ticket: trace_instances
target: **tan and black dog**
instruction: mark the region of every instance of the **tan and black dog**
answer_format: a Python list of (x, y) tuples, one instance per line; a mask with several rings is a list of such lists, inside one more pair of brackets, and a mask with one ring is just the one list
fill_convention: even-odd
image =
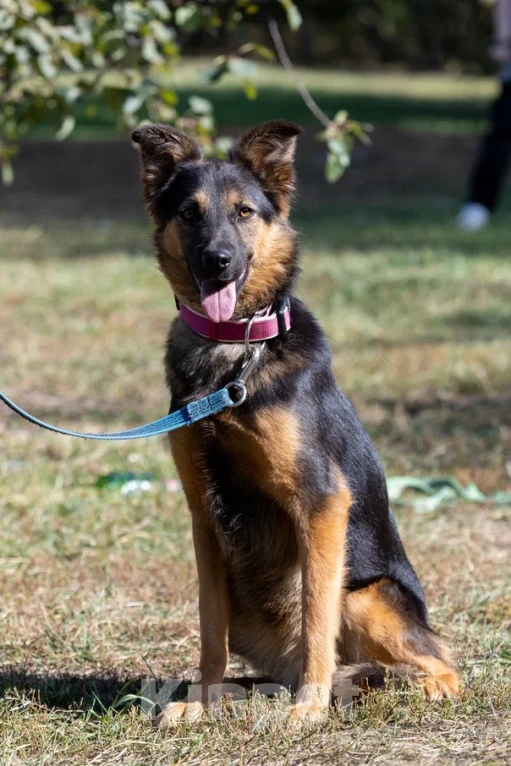
[[(324, 334), (306, 306), (291, 294), (298, 270), (296, 237), (287, 219), (294, 186), (293, 159), (299, 127), (279, 120), (256, 127), (235, 144), (228, 161), (205, 161), (197, 144), (183, 133), (163, 124), (137, 128), (132, 137), (141, 147), (144, 200), (156, 227), (155, 240), (160, 266), (180, 302), (215, 321), (236, 321), (290, 296), (291, 330), (267, 342), (249, 381), (246, 403), (172, 434), (171, 447), (191, 512), (198, 572), (203, 702), (207, 702), (207, 687), (222, 682), (232, 650), (274, 681), (300, 691), (290, 716), (297, 721), (318, 719), (329, 704), (333, 678), (341, 665), (350, 680), (371, 687), (390, 669), (397, 674), (404, 668), (423, 685), (427, 697), (437, 699), (458, 693), (459, 682), (445, 646), (429, 626), (423, 588), (405, 554), (389, 504), (384, 474), (375, 450), (347, 397), (337, 387), (331, 369), (331, 352)], [(174, 410), (233, 381), (244, 361), (244, 343), (220, 343), (199, 336), (179, 316), (170, 327), (165, 365)], [(192, 712), (186, 703), (172, 703), (159, 718), (166, 726)]]

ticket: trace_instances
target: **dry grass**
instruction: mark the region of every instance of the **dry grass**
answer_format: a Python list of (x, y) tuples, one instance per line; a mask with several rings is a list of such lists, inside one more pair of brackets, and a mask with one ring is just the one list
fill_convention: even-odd
[[(127, 692), (138, 694), (140, 677), (177, 678), (195, 665), (199, 654), (195, 575), (188, 516), (181, 494), (170, 494), (158, 482), (151, 493), (129, 498), (93, 486), (97, 476), (116, 470), (152, 471), (164, 480), (175, 475), (164, 439), (113, 445), (86, 443), (41, 432), (1, 410), (0, 511), (3, 531), (0, 540), (1, 635), (0, 764), (37, 764), (217, 764), (386, 763), (506, 764), (511, 754), (511, 638), (511, 509), (459, 504), (428, 515), (399, 510), (399, 523), (411, 558), (426, 585), (433, 624), (449, 637), (462, 670), (465, 692), (459, 701), (427, 706), (416, 692), (375, 694), (347, 720), (339, 714), (310, 732), (292, 736), (282, 724), (254, 725), (254, 718), (203, 723), (166, 737), (152, 730), (136, 704), (119, 702)], [(334, 345), (336, 377), (354, 399), (391, 473), (455, 473), (462, 481), (475, 480), (484, 490), (509, 489), (511, 417), (509, 402), (511, 268), (504, 225), (476, 240), (453, 234), (437, 218), (400, 220), (347, 213), (342, 224), (308, 223), (302, 293), (317, 312)], [(40, 416), (84, 430), (125, 428), (166, 413), (168, 397), (163, 384), (161, 357), (167, 326), (174, 312), (171, 295), (147, 254), (149, 237), (145, 227), (115, 224), (109, 232), (70, 224), (50, 229), (4, 227), (0, 234), (1, 256), (0, 307), (2, 389)]]

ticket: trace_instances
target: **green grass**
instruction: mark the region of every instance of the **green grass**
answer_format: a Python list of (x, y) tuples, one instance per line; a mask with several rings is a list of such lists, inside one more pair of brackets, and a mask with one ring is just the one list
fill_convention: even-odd
[[(254, 718), (184, 726), (170, 737), (154, 732), (136, 704), (119, 704), (126, 691), (138, 694), (140, 677), (177, 678), (198, 663), (198, 624), (196, 582), (189, 518), (181, 493), (168, 493), (162, 481), (176, 474), (164, 439), (113, 445), (72, 440), (42, 432), (1, 410), (0, 511), (1, 664), (0, 681), (0, 763), (34, 766), (197, 764), (401, 763), (508, 764), (511, 750), (511, 635), (511, 509), (458, 504), (425, 515), (399, 508), (398, 521), (410, 556), (426, 587), (433, 625), (449, 638), (461, 668), (465, 691), (459, 701), (428, 706), (416, 692), (375, 694), (346, 721), (338, 712), (312, 731), (292, 735), (281, 722), (254, 726)], [(475, 480), (485, 491), (510, 488), (511, 268), (508, 227), (504, 213), (484, 234), (469, 236), (453, 231), (447, 213), (389, 200), (385, 208), (348, 206), (297, 213), (304, 254), (300, 294), (314, 309), (333, 343), (335, 376), (354, 401), (390, 473), (453, 474), (464, 482)], [(149, 230), (144, 224), (116, 222), (107, 233), (81, 221), (45, 226), (5, 224), (0, 231), (0, 364), (2, 389), (40, 417), (83, 430), (118, 429), (164, 415), (168, 406), (161, 359), (167, 327), (175, 312), (171, 294), (150, 257)], [(124, 498), (116, 490), (97, 490), (96, 477), (114, 470), (152, 471), (161, 479), (148, 494)]]
[[(447, 74), (429, 74), (386, 72), (353, 73), (337, 69), (299, 70), (301, 77), (325, 112), (332, 116), (341, 109), (346, 109), (354, 119), (366, 123), (392, 126), (407, 130), (455, 134), (472, 134), (480, 131), (485, 123), (488, 103), (497, 88), (494, 78), (484, 77), (464, 77)], [(306, 107), (285, 70), (274, 65), (261, 64), (254, 80), (259, 96), (253, 100), (246, 99), (241, 80), (230, 74), (213, 86), (204, 86), (199, 73), (208, 66), (206, 61), (187, 61), (170, 76), (178, 93), (180, 110), (186, 109), (189, 96), (193, 94), (204, 96), (213, 102), (218, 127), (225, 129), (234, 126), (246, 126), (269, 119), (284, 118), (306, 125), (316, 125), (316, 120)], [(76, 138), (100, 138), (115, 135), (117, 113), (94, 102), (95, 114), (88, 114), (84, 104), (79, 111)], [(35, 135), (44, 136), (50, 135), (51, 118)]]

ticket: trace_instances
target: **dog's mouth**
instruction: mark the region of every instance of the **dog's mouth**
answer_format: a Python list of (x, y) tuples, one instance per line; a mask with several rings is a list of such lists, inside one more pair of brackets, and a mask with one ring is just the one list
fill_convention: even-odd
[(234, 313), (237, 297), (236, 281), (224, 282), (219, 282), (215, 280), (205, 280), (200, 283), (200, 292), (201, 304), (205, 314), (211, 321), (216, 323), (229, 321)]
[(235, 310), (238, 297), (246, 280), (247, 273), (246, 269), (239, 278), (228, 281), (212, 280), (208, 280), (196, 281), (200, 294), (200, 298), (203, 311), (210, 321), (217, 323), (230, 321)]

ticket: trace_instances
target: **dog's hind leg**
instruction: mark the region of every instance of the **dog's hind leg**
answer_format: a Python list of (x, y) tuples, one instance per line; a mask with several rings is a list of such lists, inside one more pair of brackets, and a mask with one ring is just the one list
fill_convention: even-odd
[(199, 669), (200, 676), (190, 689), (188, 702), (170, 703), (155, 720), (156, 725), (164, 727), (173, 725), (180, 720), (196, 720), (202, 717), (203, 707), (220, 696), (220, 689), (228, 664), (228, 647), (229, 603), (226, 572), (209, 508), (203, 470), (200, 465), (200, 446), (194, 436), (194, 425), (171, 436), (172, 451), (183, 485), (192, 517), (193, 537), (199, 583), (200, 640), (201, 644)]
[(385, 578), (368, 586), (347, 594), (344, 603), (340, 655), (348, 667), (338, 672), (334, 683), (343, 688), (347, 682), (359, 685), (362, 690), (384, 686), (387, 679), (405, 675), (423, 686), (428, 699), (436, 700), (457, 695), (459, 691), (459, 678), (446, 647), (440, 639), (428, 625), (423, 608), (407, 590), (396, 582)]

